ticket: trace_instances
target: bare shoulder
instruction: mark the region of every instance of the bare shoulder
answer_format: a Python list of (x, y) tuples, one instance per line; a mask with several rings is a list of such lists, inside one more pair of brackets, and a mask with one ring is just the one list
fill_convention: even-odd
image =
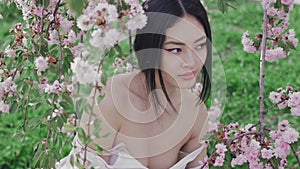
[(192, 135), (196, 137), (201, 138), (207, 129), (208, 125), (208, 113), (207, 108), (204, 102), (201, 102), (199, 106), (199, 109), (197, 117), (196, 123), (194, 127), (193, 133)]
[(116, 81), (113, 83), (117, 83), (120, 84), (120, 79), (118, 78), (113, 78), (115, 79), (109, 78), (107, 81), (106, 85), (103, 92), (104, 92), (104, 97), (102, 101), (97, 105), (98, 111), (95, 112), (96, 116), (97, 117), (101, 117), (103, 116), (108, 123), (116, 130), (117, 130), (120, 128), (121, 122), (121, 116), (117, 109), (116, 108), (115, 104), (116, 104), (113, 98), (113, 92), (117, 92), (118, 91), (113, 91), (112, 86), (112, 80)]
[[(107, 83), (103, 91), (104, 93), (104, 97), (102, 101), (101, 100), (99, 104), (94, 105), (93, 110), (93, 114), (88, 113), (84, 112), (82, 115), (80, 125), (88, 134), (88, 130), (89, 131), (94, 131), (94, 126), (92, 125), (87, 125), (89, 121), (92, 122), (96, 119), (100, 119), (102, 123), (101, 128), (101, 130), (99, 134), (101, 136), (108, 134), (110, 135), (106, 138), (98, 138), (94, 139), (94, 142), (99, 145), (105, 149), (111, 149), (113, 146), (116, 135), (120, 129), (121, 127), (122, 120), (122, 116), (120, 114), (116, 109), (114, 101), (112, 97), (111, 83), (112, 83), (111, 79), (108, 79)], [(94, 148), (93, 144), (89, 144), (90, 148)], [(91, 134), (94, 132), (90, 132), (89, 134)]]

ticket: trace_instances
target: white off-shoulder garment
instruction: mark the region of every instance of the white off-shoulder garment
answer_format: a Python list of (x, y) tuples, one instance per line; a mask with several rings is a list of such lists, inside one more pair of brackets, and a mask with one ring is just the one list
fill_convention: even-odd
[[(99, 169), (149, 169), (146, 167), (133, 157), (129, 154), (127, 153), (126, 146), (124, 143), (119, 143), (109, 150), (106, 150), (112, 154), (113, 154), (111, 159), (113, 159), (113, 160), (112, 164), (107, 164), (98, 154), (95, 150), (88, 148), (86, 155), (86, 158), (89, 163), (89, 168), (94, 167), (92, 168)], [(74, 168), (77, 169), (76, 165), (72, 166), (70, 162), (71, 158), (76, 159), (75, 153), (76, 154), (80, 154), (81, 158), (82, 156), (83, 158), (82, 145), (78, 137), (75, 137), (73, 141), (74, 147), (67, 157), (65, 157), (58, 162), (56, 164), (56, 168), (59, 169), (70, 169)], [(200, 147), (187, 155), (171, 167), (170, 169), (185, 169), (187, 164), (192, 161), (202, 152), (203, 148), (204, 147)], [(199, 169), (200, 167), (201, 166), (192, 168), (193, 169)]]

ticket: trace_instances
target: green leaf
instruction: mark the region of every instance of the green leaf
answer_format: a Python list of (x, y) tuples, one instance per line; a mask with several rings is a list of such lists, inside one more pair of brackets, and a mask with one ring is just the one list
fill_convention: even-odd
[(18, 107), (18, 105), (17, 101), (15, 101), (10, 105), (9, 112), (9, 113), (13, 113), (17, 111)]
[(110, 136), (111, 134), (111, 132), (110, 132), (106, 133), (106, 134), (102, 136), (102, 138), (106, 138)]
[(296, 49), (292, 42), (289, 41), (286, 43), (289, 48), (295, 50), (296, 50)]
[(103, 152), (103, 148), (97, 144), (95, 142), (94, 145), (96, 149), (96, 151), (100, 154), (104, 153)]
[(41, 156), (43, 156), (45, 154), (45, 150), (44, 152), (40, 147), (35, 154), (33, 158), (33, 166), (36, 166), (37, 162), (40, 160)]
[(281, 1), (282, 0), (276, 0), (276, 3), (274, 4), (274, 8), (281, 9), (282, 4)]
[(113, 58), (113, 57), (115, 54), (115, 50), (112, 48), (109, 52), (109, 57)]
[(42, 118), (38, 117), (36, 117), (34, 118), (30, 120), (29, 119), (28, 127), (32, 129), (36, 128), (37, 127), (42, 124)]
[(122, 50), (120, 46), (117, 44), (115, 46), (116, 51), (120, 54), (122, 54)]
[(83, 10), (86, 6), (86, 2), (87, 4), (86, 0), (66, 0), (66, 3), (69, 9), (74, 12), (77, 16), (80, 16)]
[(64, 101), (62, 101), (59, 103), (60, 105), (61, 106), (65, 109), (63, 110), (69, 110), (70, 107), (68, 103)]
[(96, 138), (100, 138), (99, 132), (101, 131), (102, 127), (102, 123), (101, 119), (98, 118), (94, 120), (94, 124), (92, 125), (94, 125), (94, 129), (93, 134)]
[(228, 9), (227, 8), (227, 0), (218, 0), (218, 6), (219, 10), (223, 13), (226, 13)]
[(66, 124), (63, 126), (66, 131), (68, 132), (72, 132), (76, 130), (76, 127), (72, 124), (68, 124), (70, 123)]
[(75, 164), (75, 166), (79, 168), (80, 169), (84, 169), (84, 167), (80, 162), (76, 161)]
[(81, 127), (77, 127), (76, 130), (78, 134), (78, 136), (84, 146), (88, 144), (91, 140), (87, 137), (85, 132)]
[(54, 150), (51, 151), (54, 153), (56, 160), (58, 160), (62, 157), (61, 156), (58, 151)]
[[(48, 168), (53, 168), (55, 165), (55, 161), (56, 161), (53, 156), (49, 156), (48, 161)], [(51, 151), (52, 153), (52, 150)]]
[(62, 94), (62, 99), (68, 103), (68, 104), (73, 105), (74, 104), (72, 99), (69, 94), (65, 93)]

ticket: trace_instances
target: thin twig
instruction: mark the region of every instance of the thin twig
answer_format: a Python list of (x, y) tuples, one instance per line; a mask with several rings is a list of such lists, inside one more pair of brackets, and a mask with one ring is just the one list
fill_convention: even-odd
[(292, 150), (292, 151), (294, 154), (298, 163), (298, 164), (300, 168), (300, 162), (299, 155), (296, 154), (296, 151), (292, 145), (290, 143), (290, 146)]
[(62, 70), (62, 62), (63, 56), (62, 45), (62, 41), (60, 36), (60, 32), (58, 28), (57, 30), (59, 43), (60, 56), (59, 61), (59, 70), (58, 77), (58, 81), (61, 82)]
[(208, 159), (207, 159), (201, 167), (200, 169), (203, 169), (207, 164), (214, 156), (216, 153), (216, 149), (215, 149)]
[[(96, 99), (96, 95), (98, 84), (98, 82), (96, 82), (96, 84), (94, 88), (95, 88), (92, 101), (91, 112), (89, 115), (89, 119), (87, 125), (87, 135), (90, 136), (90, 126), (91, 128), (90, 124), (92, 120), (92, 117), (94, 113), (93, 114), (93, 110), (95, 103)], [(101, 51), (99, 63), (97, 71), (99, 74), (101, 67), (101, 66), (104, 60), (104, 56), (106, 55), (102, 55), (103, 52)], [(84, 166), (86, 162), (87, 150), (88, 145), (85, 145), (84, 150), (84, 155), (83, 164)]]
[[(23, 123), (21, 127), (22, 127), (22, 131), (24, 135), (26, 133), (26, 129), (27, 115), (28, 109), (29, 97), (30, 99), (29, 94), (26, 99), (26, 103), (24, 112), (24, 116)], [(29, 91), (28, 91), (30, 94), (30, 90), (31, 92), (33, 86), (31, 84)]]
[(288, 100), (288, 97), (286, 98), (283, 100), (282, 100), (276, 104), (274, 104), (267, 109), (265, 110), (265, 114), (271, 110), (275, 107), (287, 100)]
[(55, 24), (56, 18), (56, 14), (58, 10), (58, 8), (62, 5), (60, 4), (61, 0), (58, 0), (58, 1), (55, 7), (53, 14), (53, 18), (54, 18), (49, 24), (46, 31), (47, 35), (49, 32), (50, 27), (54, 22)]
[(41, 55), (41, 50), (42, 46), (43, 42), (42, 44), (43, 34), (42, 36), (43, 32), (43, 29), (44, 25), (43, 21), (44, 17), (44, 0), (42, 0), (42, 13), (40, 23), (41, 26), (39, 34), (40, 38), (39, 50), (38, 53), (39, 51), (38, 55)]
[(265, 9), (264, 13), (263, 22), (263, 32), (261, 48), (260, 68), (260, 98), (259, 96), (260, 102), (260, 133), (262, 134), (260, 138), (260, 143), (263, 144), (264, 142), (264, 117), (265, 113), (264, 106), (264, 76), (265, 78), (264, 70), (265, 64), (264, 66), (265, 61), (266, 43), (267, 27), (268, 19), (267, 15), (267, 11)]
[(262, 136), (262, 133), (260, 132), (255, 131), (251, 132), (243, 133), (239, 135), (232, 139), (226, 140), (227, 143), (229, 140), (230, 144), (234, 142), (236, 140), (242, 137), (249, 135), (257, 135)]
[(251, 126), (248, 130), (251, 131), (252, 129), (253, 128), (259, 125), (261, 123), (259, 121), (257, 122)]
[(129, 44), (130, 58), (130, 64), (133, 65), (133, 59), (132, 52), (133, 54), (132, 40), (132, 36), (131, 38), (132, 34), (131, 36), (131, 30), (129, 30)]

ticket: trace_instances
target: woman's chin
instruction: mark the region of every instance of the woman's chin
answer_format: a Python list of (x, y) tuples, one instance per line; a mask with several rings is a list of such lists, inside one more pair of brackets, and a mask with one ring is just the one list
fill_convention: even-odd
[(194, 87), (196, 83), (196, 80), (187, 80), (189, 81), (184, 81), (180, 83), (180, 88), (183, 89), (190, 89)]

